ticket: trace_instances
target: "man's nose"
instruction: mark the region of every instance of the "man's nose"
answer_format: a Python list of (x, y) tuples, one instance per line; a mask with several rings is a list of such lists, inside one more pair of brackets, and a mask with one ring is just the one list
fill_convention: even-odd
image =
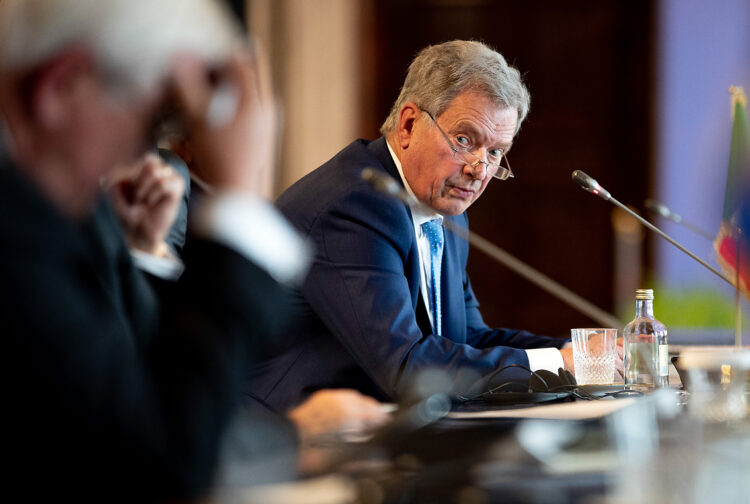
[(468, 169), (470, 175), (477, 179), (482, 180), (487, 176), (488, 172), (488, 166), (486, 162), (480, 158), (475, 156), (473, 163), (465, 165), (465, 170)]

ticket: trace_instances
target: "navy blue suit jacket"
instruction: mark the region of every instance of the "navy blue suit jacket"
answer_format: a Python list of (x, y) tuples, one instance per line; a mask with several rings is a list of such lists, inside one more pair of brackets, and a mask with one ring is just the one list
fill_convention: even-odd
[[(562, 346), (562, 340), (534, 335), (523, 331), (489, 328), (483, 321), (466, 270), (469, 243), (446, 230), (442, 270), (442, 337), (433, 334), (420, 290), (420, 266), (416, 239), (408, 206), (394, 198), (375, 192), (360, 176), (361, 169), (368, 167), (383, 171), (401, 181), (384, 139), (373, 141), (356, 140), (326, 163), (294, 184), (277, 201), (278, 208), (310, 240), (316, 252), (312, 268), (301, 290), (296, 293), (296, 329), (287, 335), (281, 353), (257, 368), (258, 372), (252, 381), (251, 395), (273, 407), (282, 409), (294, 405), (314, 390), (325, 387), (351, 387), (382, 400), (398, 400), (416, 373), (426, 368), (438, 368), (448, 372), (456, 385), (454, 392), (465, 391), (470, 384), (481, 388), (482, 379), (500, 367), (509, 364), (529, 365), (523, 348)], [(449, 219), (461, 226), (468, 226), (467, 216), (463, 214)]]

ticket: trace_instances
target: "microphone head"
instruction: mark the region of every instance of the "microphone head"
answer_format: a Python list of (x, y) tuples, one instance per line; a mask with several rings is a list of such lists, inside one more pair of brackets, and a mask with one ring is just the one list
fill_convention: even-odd
[(587, 191), (591, 192), (590, 183), (593, 179), (585, 173), (580, 170), (573, 171), (571, 176), (574, 181)]
[(660, 216), (674, 221), (675, 222), (680, 222), (682, 218), (678, 215), (673, 213), (667, 206), (656, 201), (651, 199), (647, 199), (644, 203), (645, 208), (649, 211)]
[(572, 174), (572, 179), (584, 189), (600, 197), (605, 200), (609, 200), (611, 196), (609, 192), (602, 188), (596, 180), (580, 170), (575, 170)]
[(647, 210), (663, 217), (669, 217), (671, 213), (669, 209), (664, 205), (651, 199), (647, 199), (644, 201), (644, 205)]
[(398, 196), (400, 188), (397, 182), (391, 177), (385, 173), (379, 172), (372, 168), (363, 168), (361, 172), (361, 178), (367, 182), (377, 190), (384, 193), (394, 196)]
[(406, 191), (403, 186), (387, 173), (369, 167), (363, 169), (360, 174), (361, 178), (367, 182), (376, 190), (380, 192), (399, 199), (409, 204), (416, 202)]

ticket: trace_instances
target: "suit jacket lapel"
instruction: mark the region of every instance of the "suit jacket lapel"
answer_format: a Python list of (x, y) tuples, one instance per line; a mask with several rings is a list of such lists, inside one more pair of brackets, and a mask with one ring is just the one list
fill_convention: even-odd
[[(407, 272), (407, 279), (410, 289), (412, 303), (412, 307), (415, 311), (417, 324), (423, 334), (427, 335), (433, 332), (428, 312), (428, 309), (424, 302), (420, 289), (421, 277), (420, 265), (417, 246), (415, 240), (412, 252), (407, 260), (406, 270)], [(403, 188), (403, 183), (397, 168), (393, 160), (384, 137), (381, 137), (369, 143), (368, 148), (376, 157), (387, 174), (394, 178)], [(404, 203), (410, 217), (409, 226), (413, 227), (413, 219), (410, 208)]]
[(386, 141), (384, 137), (381, 137), (369, 143), (368, 148), (376, 157), (387, 173), (392, 177), (403, 187), (403, 184), (397, 168), (392, 158)]

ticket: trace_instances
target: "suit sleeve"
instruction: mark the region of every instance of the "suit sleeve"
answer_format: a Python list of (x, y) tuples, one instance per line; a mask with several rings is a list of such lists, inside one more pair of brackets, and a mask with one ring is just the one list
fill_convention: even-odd
[(464, 272), (464, 289), (467, 319), (467, 343), (477, 348), (486, 348), (496, 346), (510, 346), (523, 349), (546, 348), (552, 347), (560, 348), (566, 343), (564, 339), (537, 335), (527, 331), (521, 330), (501, 328), (491, 328), (484, 323), (479, 308), (479, 304), (472, 290), (468, 276)]
[[(135, 329), (131, 318), (115, 299), (117, 295), (75, 254), (40, 257), (32, 247), (10, 257), (0, 253), (4, 265), (2, 283), (5, 295), (1, 307), (8, 360), (5, 367), (18, 385), (6, 396), (14, 406), (9, 413), (10, 452), (20, 454), (15, 467), (16, 474), (36, 474), (43, 469), (46, 484), (91, 492), (102, 489), (104, 501), (114, 497), (182, 498), (199, 496), (210, 485), (219, 439), (241, 395), (242, 378), (252, 358), (252, 341), (276, 330), (286, 298), (280, 286), (263, 271), (234, 252), (215, 243), (199, 240), (186, 250), (187, 270), (156, 314)], [(124, 286), (147, 296), (146, 281), (138, 272), (117, 276), (134, 285)]]
[[(564, 340), (538, 335), (522, 330), (502, 328), (491, 328), (484, 322), (479, 309), (480, 304), (473, 291), (467, 271), (465, 262), (461, 267), (464, 296), (464, 302), (466, 317), (466, 335), (467, 343), (476, 348), (487, 348), (497, 346), (509, 346), (522, 349), (547, 348), (559, 348), (564, 344)], [(468, 229), (468, 218), (465, 213), (459, 216), (447, 218), (454, 224)], [(469, 253), (469, 245), (467, 241), (461, 240), (459, 245), (462, 250), (459, 254), (466, 259)]]
[[(419, 371), (435, 367), (449, 373), (455, 386), (454, 393), (465, 393), (470, 389), (481, 388), (484, 379), (498, 368), (510, 364), (529, 364), (524, 350), (506, 347), (477, 348), (434, 335), (423, 336), (416, 321), (413, 290), (420, 288), (407, 282), (405, 267), (412, 254), (417, 254), (410, 217), (405, 206), (363, 188), (350, 193), (321, 214), (311, 228), (310, 238), (317, 250), (310, 273), (303, 287), (303, 294), (316, 312), (364, 370), (387, 394), (396, 399), (402, 396)], [(471, 323), (479, 333), (483, 324), (470, 294), (466, 303), (472, 314)], [(512, 335), (508, 335), (505, 340), (513, 341)], [(471, 292), (467, 282), (467, 293)]]

